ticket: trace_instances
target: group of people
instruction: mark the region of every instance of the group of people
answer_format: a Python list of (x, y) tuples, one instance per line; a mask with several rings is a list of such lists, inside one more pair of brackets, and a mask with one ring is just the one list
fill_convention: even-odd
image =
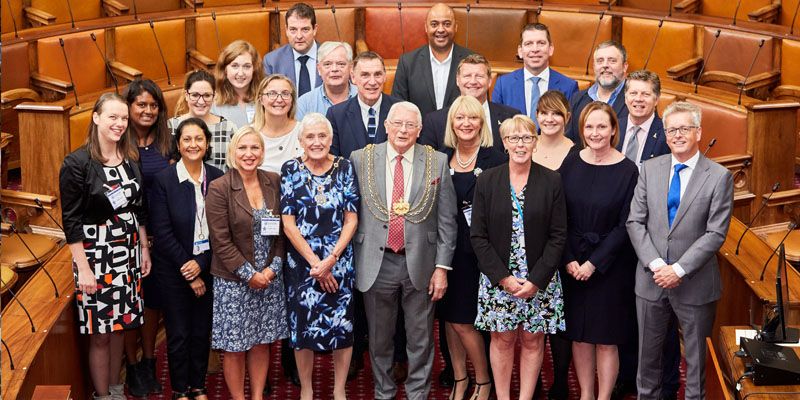
[[(427, 44), (400, 57), (391, 95), (382, 93), (387, 76), (382, 56), (370, 51), (355, 55), (347, 42), (316, 42), (317, 23), (312, 6), (297, 2), (285, 13), (288, 44), (261, 57), (250, 43), (238, 39), (223, 49), (213, 72), (190, 71), (174, 117), (169, 119), (163, 94), (152, 80), (133, 81), (122, 96), (104, 93), (95, 104), (86, 144), (65, 158), (60, 176), (63, 223), (73, 259), (81, 333), (90, 334), (89, 366), (96, 399), (124, 399), (120, 370), (125, 352), (128, 392), (138, 397), (163, 390), (153, 375), (155, 332), (163, 314), (173, 400), (207, 399), (205, 380), (211, 348), (222, 352), (224, 379), (233, 399), (245, 399), (245, 375), (249, 376), (250, 398), (261, 399), (269, 390), (267, 379), (271, 343), (283, 340), (283, 371), (299, 383), (303, 400), (320, 397), (312, 378), (315, 352), (332, 352), (334, 371), (333, 399), (346, 399), (346, 380), (360, 372), (367, 343), (376, 399), (395, 399), (402, 380), (408, 399), (427, 399), (433, 379), (434, 319), (439, 318), (439, 343), (447, 365), (439, 380), (452, 386), (451, 399), (511, 399), (511, 377), (519, 342), (520, 400), (534, 397), (548, 339), (555, 364), (549, 399), (567, 398), (567, 371), (573, 362), (583, 399), (607, 399), (631, 389), (644, 399), (672, 398), (677, 392), (680, 325), (684, 340), (687, 400), (704, 398), (705, 346), (721, 289), (715, 253), (725, 239), (732, 207), (732, 179), (727, 170), (700, 154), (701, 112), (696, 105), (676, 101), (659, 116), (660, 77), (646, 70), (627, 72), (627, 51), (616, 41), (601, 42), (592, 53), (596, 83), (580, 92), (575, 81), (548, 67), (555, 48), (546, 25), (526, 24), (517, 50), (524, 67), (498, 78), (490, 101), (491, 65), (484, 57), (453, 43), (457, 27), (452, 9), (442, 3), (430, 7), (426, 19)], [(140, 335), (144, 358), (136, 359)], [(473, 365), (474, 379), (468, 376), (467, 359)]]

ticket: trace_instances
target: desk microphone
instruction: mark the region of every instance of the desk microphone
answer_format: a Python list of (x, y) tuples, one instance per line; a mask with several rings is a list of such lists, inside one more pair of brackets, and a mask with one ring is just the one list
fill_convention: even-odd
[(11, 5), (10, 0), (6, 0), (7, 5), (9, 9), (9, 14), (11, 17), (14, 33), (15, 38), (19, 38), (16, 21)]
[(16, 234), (20, 241), (24, 246), (28, 252), (41, 267), (41, 269), (46, 275), (51, 282), (53, 286), (56, 298), (60, 297), (59, 296), (59, 292), (57, 286), (49, 272), (47, 270), (44, 263), (38, 258), (15, 227), (15, 224), (11, 224), (11, 231)]
[(780, 182), (776, 182), (772, 187), (770, 192), (766, 199), (762, 200), (760, 207), (747, 225), (745, 230), (742, 234), (739, 239), (735, 250), (735, 254), (738, 255), (740, 246), (743, 239), (746, 234), (750, 229), (757, 218), (766, 206), (773, 195), (780, 187)]
[(261, 0), (261, 8), (266, 8), (266, 0)]
[(63, 38), (59, 38), (59, 43), (65, 63), (72, 88), (73, 93), (75, 101), (75, 106), (80, 109), (80, 106), (78, 98), (77, 91), (74, 80), (72, 76), (71, 69), (69, 64), (67, 55), (65, 49), (65, 44)]
[[(17, 302), (20, 306), (26, 315), (28, 320), (31, 327), (31, 332), (34, 333), (36, 332), (35, 326), (31, 316), (27, 309), (21, 301), (17, 298), (17, 294), (8, 286), (8, 292), (11, 293), (11, 299)], [(0, 282), (4, 285), (8, 284), (0, 276)]]
[(777, 251), (785, 242), (792, 231), (797, 228), (798, 224), (794, 221), (791, 221), (788, 226), (788, 230), (786, 234), (779, 243), (773, 251), (772, 251), (770, 256), (765, 263), (762, 269), (759, 280), (762, 281), (764, 280), (764, 276), (767, 266)]
[(694, 93), (697, 94), (698, 90), (699, 81), (708, 63), (707, 61), (712, 53), (714, 49), (721, 32), (719, 28), (714, 35), (714, 40), (707, 54), (703, 60), (703, 65), (698, 75), (696, 76), (694, 88)]
[(167, 77), (168, 83), (171, 87), (171, 79), (167, 63), (154, 28), (154, 24), (152, 18), (149, 22), (149, 25), (157, 46), (162, 62), (164, 66)]
[(741, 0), (738, 0), (734, 11), (732, 25), (735, 26), (736, 26), (737, 22), (737, 15), (741, 4)]
[(594, 48), (599, 32), (600, 27), (606, 10), (601, 11), (596, 29), (591, 45), (587, 59), (586, 64), (585, 71), (585, 75), (589, 75), (588, 74), (589, 65), (593, 57), (593, 52)]
[(75, 26), (74, 18), (70, 2), (69, 0), (66, 0), (66, 4), (68, 9), (69, 14), (71, 23), (71, 28), (73, 29), (77, 28)]
[(709, 142), (706, 149), (703, 154), (705, 157), (710, 150), (716, 143), (717, 139), (716, 138), (712, 138)]
[[(100, 48), (97, 42), (96, 35), (92, 32), (90, 36), (98, 52), (101, 56), (104, 62), (105, 67), (111, 78), (113, 82), (115, 89), (115, 93), (119, 94), (118, 82), (115, 76), (110, 67), (110, 63), (103, 52)], [(38, 198), (34, 200), (38, 206), (43, 210), (44, 209), (40, 202)], [(55, 222), (51, 215), (50, 219), (51, 218)], [(61, 229), (63, 230), (63, 226)]]
[(336, 11), (335, 6), (333, 3), (331, 6), (331, 10), (336, 30), (337, 36), (337, 41), (342, 42), (337, 18), (336, 17)]
[(404, 42), (403, 24), (402, 13), (402, 2), (398, 2), (397, 4), (399, 19), (400, 34), (401, 44), (401, 51), (403, 55), (405, 53)]
[(646, 59), (644, 65), (642, 69), (646, 70), (650, 59), (655, 47), (658, 37), (660, 31), (662, 27), (664, 21), (662, 17), (659, 21), (658, 27), (653, 40)]
[(740, 84), (740, 89), (738, 95), (738, 100), (737, 105), (741, 105), (741, 101), (744, 90), (745, 90), (746, 82), (752, 72), (752, 70), (760, 52), (763, 47), (766, 41), (762, 38), (758, 46), (757, 51), (743, 80)]
[(672, 17), (672, 12), (673, 6), (672, 8), (673, 2), (673, 0), (671, 0), (669, 1), (668, 10), (668, 17)]
[(214, 26), (216, 38), (216, 40), (218, 47), (218, 51), (221, 52), (222, 50), (219, 30), (216, 18), (216, 12), (212, 11), (211, 15)]
[(34, 202), (39, 208), (41, 210), (48, 216), (50, 220), (56, 224), (62, 231), (63, 233), (64, 229), (63, 226), (56, 220), (54, 218), (44, 207), (43, 204), (39, 198), (34, 198)]
[(137, 21), (139, 21), (138, 13), (136, 4), (136, 0), (131, 0), (134, 15), (134, 19)]
[(197, 0), (193, 0), (193, 12), (196, 13), (197, 13)]
[(793, 30), (798, 13), (798, 12), (800, 9), (800, 3), (799, 1), (795, 9), (790, 27), (790, 35), (793, 35)]
[(470, 23), (470, 14), (471, 8), (470, 4), (466, 4), (466, 34), (465, 47), (469, 48), (469, 43)]
[(13, 360), (9, 349), (5, 341), (1, 339), (0, 340), (0, 341), (5, 349), (9, 360), (10, 368), (12, 371), (16, 369), (15, 368)]

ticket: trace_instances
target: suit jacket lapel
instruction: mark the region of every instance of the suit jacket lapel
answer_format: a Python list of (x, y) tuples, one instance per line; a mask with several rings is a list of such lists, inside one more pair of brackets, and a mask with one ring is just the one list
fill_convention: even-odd
[(376, 143), (382, 143), (387, 140), (387, 136), (384, 123), (387, 118), (389, 110), (391, 107), (392, 103), (388, 100), (388, 96), (382, 95), (381, 106), (378, 115), (376, 134)]
[(661, 221), (658, 221), (659, 226), (669, 227), (667, 208), (667, 199), (670, 182), (671, 156), (666, 156), (659, 160), (660, 164), (654, 166), (654, 180), (657, 192), (655, 195), (656, 210), (654, 210), (649, 214), (656, 216)]
[[(420, 189), (425, 185), (429, 184), (431, 183), (426, 181), (425, 170), (426, 156), (427, 152), (425, 147), (420, 145), (414, 144), (414, 153), (413, 172), (411, 185), (409, 191), (409, 203), (413, 205), (416, 204), (417, 198), (421, 191)], [(433, 178), (435, 179), (439, 176), (438, 176)]]
[(420, 84), (426, 87), (431, 101), (435, 109), (436, 104), (436, 100), (435, 95), (433, 84), (433, 78), (430, 60), (431, 55), (429, 46), (425, 46), (423, 50), (418, 53), (418, 57), (422, 59), (417, 61), (422, 64), (419, 65), (424, 65), (424, 67), (420, 69), (423, 75), (423, 79)]
[(709, 176), (708, 170), (709, 166), (706, 161), (705, 157), (701, 155), (688, 183), (676, 214), (670, 231), (672, 231), (678, 224), (687, 211), (693, 201), (697, 196), (701, 188), (702, 188)]
[(656, 115), (651, 125), (647, 135), (641, 159), (643, 161), (649, 159), (653, 156), (655, 146), (658, 140), (658, 135), (664, 135), (663, 130), (663, 125), (659, 117)]
[[(387, 153), (386, 146), (388, 146), (388, 142), (384, 142), (374, 147), (373, 158), (376, 187), (377, 192), (382, 205), (388, 204), (386, 193), (387, 183), (385, 178), (387, 165), (386, 164)], [(363, 163), (365, 160), (362, 160)]]
[(519, 69), (513, 73), (513, 78), (514, 80), (513, 87), (517, 87), (521, 89), (512, 91), (514, 98), (511, 102), (511, 104), (518, 104), (522, 105), (522, 109), (520, 110), (524, 115), (527, 109), (527, 105), (525, 100), (524, 77), (524, 73), (523, 69)]
[(367, 143), (367, 134), (366, 127), (364, 126), (359, 103), (357, 97), (353, 97), (350, 101), (347, 111), (348, 119), (347, 117), (348, 122), (351, 126), (351, 129), (345, 131), (342, 133), (352, 135), (352, 139), (355, 143), (354, 149), (359, 149), (365, 147)]
[(247, 193), (244, 189), (242, 179), (238, 171), (238, 170), (233, 169), (231, 179), (231, 189), (235, 191), (234, 198), (236, 204), (242, 208), (247, 214), (251, 216), (253, 215), (252, 208), (247, 197)]
[(622, 149), (627, 132), (627, 118), (623, 119), (625, 120), (620, 120), (619, 123), (619, 131), (620, 137), (618, 142), (616, 148), (618, 151), (622, 151)]

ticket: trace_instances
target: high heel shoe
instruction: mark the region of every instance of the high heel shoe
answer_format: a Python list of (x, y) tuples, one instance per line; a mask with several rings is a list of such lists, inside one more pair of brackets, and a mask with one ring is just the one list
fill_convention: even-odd
[(461, 399), (463, 400), (465, 396), (469, 391), (471, 385), (471, 381), (469, 380), (469, 376), (465, 376), (464, 378), (460, 379), (454, 379), (453, 387), (449, 397), (448, 399), (451, 400), (455, 400), (456, 398), (456, 390), (458, 389), (458, 385), (460, 382), (467, 381), (467, 385), (466, 387), (461, 394), (460, 400)]
[[(476, 385), (476, 389), (472, 396), (471, 396), (469, 400), (479, 400), (482, 388), (482, 387), (486, 386), (490, 386), (492, 382), (488, 381), (489, 382), (481, 383), (477, 383), (476, 381), (475, 387)], [(487, 391), (491, 392), (491, 387), (490, 387), (486, 389), (488, 390)]]

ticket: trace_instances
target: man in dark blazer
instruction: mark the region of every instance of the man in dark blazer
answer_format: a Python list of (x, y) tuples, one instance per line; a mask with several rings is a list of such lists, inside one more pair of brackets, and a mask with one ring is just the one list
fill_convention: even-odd
[[(482, 55), (472, 54), (462, 59), (457, 68), (456, 83), (461, 95), (467, 95), (475, 97), (484, 107), (484, 120), (490, 124), (493, 136), (493, 146), (502, 152), (504, 150), (502, 140), (500, 136), (499, 127), (502, 121), (521, 112), (517, 109), (489, 101), (487, 94), (491, 79), (491, 67), (488, 61)], [(420, 144), (429, 145), (435, 149), (441, 151), (445, 148), (444, 139), (447, 117), (449, 110), (449, 106), (425, 115), (419, 141)]]
[[(382, 91), (386, 76), (383, 59), (376, 52), (368, 51), (360, 54), (354, 59), (351, 79), (358, 89), (358, 95), (328, 109), (326, 116), (331, 123), (333, 130), (333, 141), (330, 150), (332, 154), (349, 158), (351, 153), (370, 144), (383, 143), (387, 138), (384, 123), (391, 105), (400, 100), (383, 94)], [(370, 121), (374, 119), (374, 126)]]
[(576, 81), (563, 75), (549, 67), (549, 59), (554, 52), (554, 47), (548, 27), (540, 23), (530, 23), (524, 27), (520, 37), (520, 43), (518, 47), (518, 55), (523, 61), (524, 67), (498, 78), (492, 93), (492, 100), (497, 103), (504, 104), (522, 111), (536, 122), (536, 108), (539, 96), (548, 90), (558, 90), (565, 94), (568, 100), (578, 91), (578, 86)]
[(635, 288), (639, 333), (639, 366), (637, 380), (639, 400), (660, 400), (662, 395), (661, 366), (664, 337), (672, 311), (676, 314), (683, 334), (685, 357), (687, 365), (685, 399), (705, 399), (705, 381), (706, 337), (710, 336), (715, 317), (716, 303), (721, 294), (721, 280), (716, 254), (725, 240), (733, 206), (733, 185), (731, 173), (724, 167), (703, 156), (699, 150), (701, 115), (699, 107), (687, 102), (675, 102), (664, 111), (664, 126), (671, 153), (643, 162), (626, 226), (639, 260), (636, 270)]
[(576, 143), (581, 143), (579, 127), (578, 126), (581, 112), (585, 106), (593, 101), (602, 101), (612, 106), (620, 121), (628, 117), (623, 91), (625, 77), (628, 67), (626, 50), (622, 44), (613, 40), (601, 42), (595, 49), (593, 55), (593, 67), (595, 75), (595, 83), (586, 90), (581, 91), (570, 100), (571, 112), (572, 116), (567, 127), (566, 136)]
[(287, 10), (285, 20), (288, 43), (266, 54), (263, 60), (264, 75), (275, 74), (284, 74), (297, 86), (298, 97), (323, 83), (316, 67), (317, 61), (317, 45), (315, 38), (317, 26), (314, 8), (304, 3), (296, 3)]
[(459, 94), (455, 80), (456, 68), (461, 60), (473, 52), (465, 48), (457, 45), (453, 42), (457, 27), (453, 10), (445, 4), (439, 3), (432, 6), (427, 15), (425, 29), (428, 39), (428, 44), (402, 55), (399, 60), (392, 89), (392, 95), (400, 99), (412, 102), (418, 106), (423, 116), (440, 109), (451, 104)]

